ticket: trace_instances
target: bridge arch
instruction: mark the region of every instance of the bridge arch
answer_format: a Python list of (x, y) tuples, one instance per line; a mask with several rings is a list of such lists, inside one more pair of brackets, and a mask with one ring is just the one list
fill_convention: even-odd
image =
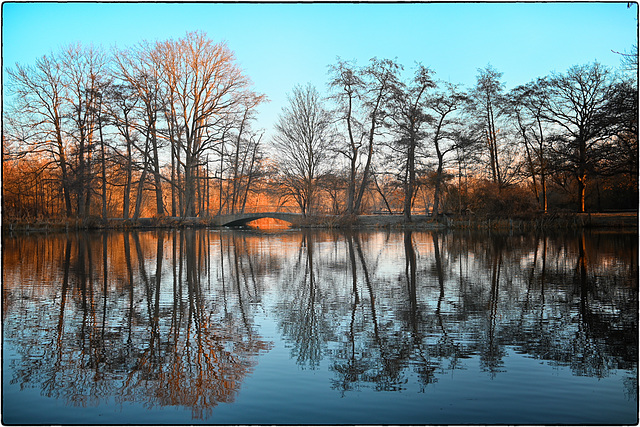
[(270, 212), (265, 212), (263, 213), (245, 213), (221, 215), (219, 218), (219, 225), (227, 227), (236, 227), (245, 226), (252, 221), (265, 218), (272, 218), (288, 222), (293, 224), (304, 216), (298, 213)]

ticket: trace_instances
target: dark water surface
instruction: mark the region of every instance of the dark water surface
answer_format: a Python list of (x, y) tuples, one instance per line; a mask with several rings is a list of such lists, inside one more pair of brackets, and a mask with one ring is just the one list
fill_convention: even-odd
[(3, 237), (3, 365), (2, 422), (9, 424), (612, 424), (635, 424), (638, 419), (638, 234), (610, 233), (502, 235), (458, 233), (377, 231), (355, 233), (294, 231), (276, 232), (182, 230), (178, 231), (120, 232)]

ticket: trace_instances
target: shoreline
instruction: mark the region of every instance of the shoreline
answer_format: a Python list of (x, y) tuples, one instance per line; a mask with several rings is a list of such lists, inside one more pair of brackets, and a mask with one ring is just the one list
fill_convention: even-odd
[[(439, 230), (505, 230), (524, 231), (571, 229), (620, 229), (629, 230), (638, 228), (638, 212), (633, 212), (616, 213), (552, 213), (514, 217), (482, 216), (443, 216), (436, 218), (424, 215), (412, 215), (412, 222), (406, 222), (402, 215), (362, 215), (354, 217), (340, 216), (309, 216), (293, 223), (290, 228), (313, 229), (384, 229)], [(104, 221), (100, 218), (60, 220), (2, 221), (2, 234), (81, 231), (102, 230), (117, 230), (121, 231), (134, 230), (200, 228), (221, 229), (234, 229), (217, 223), (216, 218), (189, 218), (164, 217), (160, 218), (140, 218), (136, 221), (114, 218)]]

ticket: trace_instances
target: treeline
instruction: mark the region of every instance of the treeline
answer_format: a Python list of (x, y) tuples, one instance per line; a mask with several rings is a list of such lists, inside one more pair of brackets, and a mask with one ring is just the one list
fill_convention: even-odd
[(328, 68), (328, 94), (322, 94), (312, 85), (294, 87), (269, 139), (263, 129), (256, 129), (257, 107), (268, 99), (255, 91), (226, 45), (214, 42), (198, 31), (177, 40), (142, 42), (130, 48), (107, 51), (77, 44), (38, 59), (33, 66), (18, 65), (8, 70), (11, 104), (5, 105), (3, 121), (3, 214), (6, 218), (45, 217), (205, 217), (222, 213), (293, 208), (305, 213), (357, 214), (375, 212), (402, 212), (410, 220), (412, 212), (493, 213), (512, 214), (553, 209), (590, 210), (638, 208), (637, 48), (622, 57), (622, 70), (615, 72), (597, 63), (575, 66), (563, 73), (555, 73), (507, 91), (498, 71), (490, 66), (479, 70), (475, 86), (468, 88), (435, 79), (435, 72), (420, 64), (407, 73), (397, 61), (374, 59), (364, 65), (339, 59)]
[[(408, 220), (415, 209), (428, 212), (478, 212), (508, 215), (552, 209), (570, 209), (575, 211), (637, 208), (638, 140), (637, 48), (635, 54), (623, 56), (623, 66), (631, 74), (616, 73), (598, 63), (576, 66), (563, 73), (555, 73), (507, 91), (498, 71), (491, 66), (478, 70), (476, 85), (469, 88), (436, 80), (434, 71), (418, 63), (410, 77), (396, 61), (373, 59), (364, 66), (341, 60), (329, 67), (329, 96), (324, 100), (313, 86), (293, 88), (289, 107), (284, 110), (276, 127), (276, 155), (283, 168), (283, 183), (305, 211), (312, 207), (316, 197), (328, 195), (335, 211), (355, 214), (372, 209), (403, 213)], [(377, 195), (373, 202), (364, 200), (368, 192)]]

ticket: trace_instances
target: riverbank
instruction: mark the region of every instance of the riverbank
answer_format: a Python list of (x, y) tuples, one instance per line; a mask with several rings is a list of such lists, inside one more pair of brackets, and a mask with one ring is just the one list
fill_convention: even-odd
[[(527, 231), (542, 230), (577, 229), (587, 228), (596, 229), (638, 229), (638, 212), (624, 212), (622, 213), (554, 213), (507, 218), (471, 216), (443, 216), (436, 218), (423, 215), (414, 215), (411, 222), (407, 222), (402, 215), (321, 216), (311, 216), (297, 220), (291, 225), (295, 228), (330, 228), (334, 229), (353, 228), (390, 228), (431, 230), (448, 229), (511, 230)], [(10, 233), (64, 232), (82, 230), (112, 230), (205, 228), (224, 228), (216, 218), (186, 218), (165, 217), (161, 218), (140, 218), (136, 220), (110, 219), (105, 221), (99, 218), (60, 220), (2, 221), (2, 234)]]
[(526, 218), (486, 218), (483, 220), (472, 220), (460, 218), (454, 219), (450, 221), (450, 228), (472, 228), (495, 229), (514, 229), (526, 231), (534, 230), (555, 229), (638, 229), (638, 217), (637, 212), (626, 212), (624, 213), (554, 213), (543, 215), (539, 215)]
[(539, 215), (532, 215), (524, 217), (466, 216), (442, 216), (436, 219), (429, 216), (414, 215), (411, 222), (406, 222), (402, 216), (382, 215), (364, 215), (357, 218), (354, 225), (366, 227), (384, 227), (412, 229), (469, 229), (492, 230), (513, 230), (528, 231), (550, 229), (638, 229), (638, 216), (636, 212), (626, 212), (624, 213), (554, 213)]

